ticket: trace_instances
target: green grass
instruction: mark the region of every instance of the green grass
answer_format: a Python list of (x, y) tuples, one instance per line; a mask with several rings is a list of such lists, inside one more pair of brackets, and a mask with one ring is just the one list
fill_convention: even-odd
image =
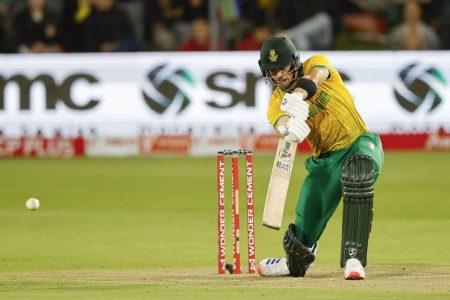
[[(194, 299), (228, 298), (303, 299), (446, 299), (450, 298), (450, 195), (450, 153), (407, 153), (387, 153), (384, 169), (376, 186), (375, 213), (369, 252), (368, 279), (362, 282), (344, 282), (339, 266), (341, 207), (333, 216), (321, 240), (316, 266), (306, 278), (263, 278), (247, 275), (221, 277), (216, 274), (216, 178), (214, 157), (198, 158), (175, 157), (116, 159), (0, 159), (0, 299)], [(282, 231), (271, 230), (260, 226), (266, 190), (273, 159), (269, 156), (255, 156), (256, 243), (258, 259), (271, 256), (285, 256), (281, 244)], [(297, 159), (285, 212), (284, 227), (292, 220), (296, 197), (305, 171), (303, 167), (304, 154)], [(31, 196), (41, 199), (41, 208), (35, 212), (26, 211), (25, 200)], [(245, 240), (241, 244), (243, 270), (245, 268)]]

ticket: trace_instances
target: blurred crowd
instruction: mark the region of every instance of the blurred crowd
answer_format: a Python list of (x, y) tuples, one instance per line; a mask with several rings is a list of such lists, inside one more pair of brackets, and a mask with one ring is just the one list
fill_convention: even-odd
[(173, 51), (242, 50), (259, 50), (261, 43), (273, 34), (282, 34), (291, 38), (299, 49), (306, 50), (430, 50), (450, 49), (450, 0), (233, 0), (0, 0), (0, 52), (6, 53), (87, 52)]

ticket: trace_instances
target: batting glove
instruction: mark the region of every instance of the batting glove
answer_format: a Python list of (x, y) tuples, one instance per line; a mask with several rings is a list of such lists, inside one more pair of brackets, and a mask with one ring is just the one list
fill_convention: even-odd
[(281, 103), (280, 108), (283, 112), (286, 112), (289, 116), (304, 121), (308, 118), (309, 110), (309, 104), (305, 101), (303, 101), (303, 95), (298, 93), (292, 93), (294, 94), (286, 93)]
[(286, 141), (290, 142), (301, 143), (309, 134), (310, 133), (310, 129), (306, 122), (302, 120), (291, 117), (287, 123), (278, 127), (278, 130), (282, 135)]

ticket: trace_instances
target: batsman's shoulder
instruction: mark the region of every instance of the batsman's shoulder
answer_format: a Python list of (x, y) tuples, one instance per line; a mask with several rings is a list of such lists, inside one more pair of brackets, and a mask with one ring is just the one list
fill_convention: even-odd
[(314, 55), (309, 58), (304, 62), (305, 68), (311, 69), (314, 67), (323, 67), (330, 68), (331, 66), (331, 64), (328, 58), (325, 54), (317, 54), (315, 55)]

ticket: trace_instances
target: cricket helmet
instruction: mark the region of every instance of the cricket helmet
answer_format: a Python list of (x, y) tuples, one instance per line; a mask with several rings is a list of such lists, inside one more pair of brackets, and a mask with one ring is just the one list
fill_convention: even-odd
[(300, 56), (299, 52), (293, 42), (289, 39), (283, 36), (275, 36), (265, 41), (262, 45), (260, 51), (260, 58), (258, 62), (260, 68), (263, 75), (271, 84), (275, 84), (268, 74), (268, 71), (275, 69), (280, 69), (292, 64), (292, 70), (297, 73), (295, 77), (297, 77), (299, 69), (301, 66), (300, 60)]

